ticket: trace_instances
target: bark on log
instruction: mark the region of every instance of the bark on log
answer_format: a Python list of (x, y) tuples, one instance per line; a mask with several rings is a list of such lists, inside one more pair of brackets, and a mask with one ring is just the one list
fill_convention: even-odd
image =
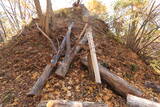
[(58, 61), (65, 47), (66, 40), (66, 36), (65, 36), (61, 44), (57, 54), (52, 58), (54, 59), (52, 59), (50, 64), (47, 64), (47, 65), (44, 70), (44, 71), (40, 77), (36, 82), (32, 88), (28, 94), (27, 92), (27, 96), (33, 96), (39, 94), (40, 90), (43, 88), (49, 77), (54, 67)]
[[(109, 71), (108, 69), (104, 67), (99, 63), (98, 66), (99, 64), (100, 73), (102, 77), (102, 79), (106, 81), (116, 92), (125, 97), (129, 94), (132, 94), (138, 96), (142, 96), (143, 93), (139, 90), (131, 85), (126, 81), (118, 76), (110, 72)], [(82, 58), (81, 61), (84, 65), (88, 66), (87, 59), (88, 58)]]
[(90, 26), (89, 31), (90, 29), (88, 36), (87, 34), (88, 41), (90, 52), (92, 64), (93, 69), (96, 83), (100, 83), (101, 85), (101, 79), (99, 70), (97, 58), (96, 54), (95, 47), (92, 34), (92, 29)]
[(160, 85), (154, 83), (149, 81), (147, 81), (147, 83), (146, 81), (144, 85), (148, 88), (152, 88), (153, 90), (154, 91), (158, 93), (160, 93)]
[(127, 97), (127, 103), (129, 107), (160, 107), (160, 103), (157, 103), (146, 99), (135, 96), (128, 94)]
[(87, 57), (88, 59), (88, 64), (89, 76), (92, 78), (90, 79), (95, 81), (95, 78), (93, 68), (93, 64), (92, 64), (90, 52), (89, 53)]
[(69, 27), (68, 25), (68, 31), (66, 37), (67, 38), (66, 41), (66, 48), (67, 46), (66, 54), (68, 54), (71, 48), (71, 39), (70, 41), (71, 31), (73, 27), (74, 23), (73, 21), (70, 25)]
[(44, 101), (40, 102), (40, 105), (39, 103), (37, 107), (108, 107), (107, 104), (103, 104), (94, 102), (83, 102), (73, 101), (59, 100), (51, 100), (47, 101)]
[(62, 62), (58, 67), (55, 73), (56, 73), (57, 76), (64, 78), (68, 70), (71, 63), (76, 55), (81, 49), (82, 47), (79, 45), (84, 45), (87, 41), (88, 30), (85, 31), (87, 31), (84, 36), (79, 43), (79, 44), (71, 49), (70, 52), (68, 52), (65, 56), (64, 60)]

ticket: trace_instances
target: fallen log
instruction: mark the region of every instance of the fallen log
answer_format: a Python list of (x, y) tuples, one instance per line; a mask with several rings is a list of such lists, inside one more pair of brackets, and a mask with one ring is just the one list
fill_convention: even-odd
[[(131, 85), (126, 81), (118, 76), (108, 71), (110, 70), (106, 68), (99, 63), (98, 65), (99, 65), (100, 72), (102, 79), (106, 81), (113, 89), (114, 90), (121, 95), (125, 97), (129, 94), (132, 94), (138, 96), (142, 96), (143, 93), (139, 90)], [(83, 58), (82, 57), (81, 62), (88, 67), (87, 58)]]
[(160, 93), (160, 85), (157, 84), (149, 81), (147, 81), (147, 83), (146, 81), (144, 85), (148, 88), (152, 88), (154, 92), (159, 93)]
[(108, 107), (107, 104), (103, 104), (94, 102), (83, 102), (73, 101), (59, 100), (51, 100), (47, 101), (44, 101), (40, 102), (40, 105), (39, 103), (37, 107)]
[(55, 72), (56, 75), (60, 77), (64, 78), (66, 74), (68, 71), (70, 65), (77, 53), (82, 49), (81, 45), (84, 45), (87, 41), (87, 36), (89, 32), (88, 33), (88, 29), (87, 28), (85, 35), (84, 36), (80, 41), (78, 45), (74, 47), (68, 52), (67, 51), (65, 56), (64, 59), (58, 67), (56, 71)]
[(69, 28), (67, 33), (66, 34), (66, 35), (63, 40), (60, 46), (56, 55), (52, 57), (54, 58), (51, 59), (51, 63), (47, 64), (42, 74), (38, 80), (36, 82), (32, 88), (27, 94), (27, 96), (33, 96), (39, 94), (40, 90), (43, 88), (49, 77), (53, 69), (57, 63), (60, 57), (61, 56), (66, 44), (66, 40), (69, 35), (72, 33), (70, 33), (71, 31), (72, 26), (73, 28), (73, 24), (72, 24), (67, 28)]
[(49, 77), (54, 67), (58, 61), (61, 55), (63, 50), (64, 50), (66, 38), (65, 36), (64, 38), (61, 45), (59, 50), (57, 54), (55, 55), (51, 61), (51, 63), (47, 64), (42, 74), (36, 82), (32, 88), (27, 94), (27, 96), (33, 96), (39, 94), (40, 90), (43, 88)]
[(160, 103), (157, 103), (146, 99), (135, 96), (128, 94), (127, 97), (127, 103), (129, 107), (160, 107)]

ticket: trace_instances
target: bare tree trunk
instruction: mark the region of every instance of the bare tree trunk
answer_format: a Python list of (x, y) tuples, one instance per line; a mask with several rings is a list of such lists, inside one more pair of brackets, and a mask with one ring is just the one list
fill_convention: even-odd
[(46, 33), (49, 34), (49, 24), (51, 20), (52, 8), (52, 4), (51, 0), (45, 0), (47, 1), (47, 5), (46, 10), (47, 8), (46, 12), (45, 23), (44, 28)]
[(20, 2), (20, 0), (18, 0), (18, 6), (21, 19), (24, 20), (24, 17), (22, 12), (22, 8)]
[[(9, 21), (11, 25), (12, 28), (13, 26), (14, 30), (12, 30), (13, 32), (17, 31), (17, 29), (14, 22), (13, 17), (12, 19), (11, 14), (10, 16), (7, 9), (6, 9), (4, 4), (2, 0), (1, 1), (1, 5)], [(11, 18), (10, 19), (10, 17), (11, 17)]]
[(17, 14), (13, 7), (13, 6), (10, 0), (8, 0), (12, 13), (14, 17), (15, 22), (18, 29), (19, 30), (20, 30), (20, 26), (19, 21), (17, 17)]
[(1, 20), (0, 21), (0, 25), (3, 31), (5, 37), (6, 39), (7, 35), (4, 27)]
[(39, 0), (34, 0), (34, 3), (36, 8), (37, 14), (40, 20), (42, 17), (42, 11), (41, 6)]

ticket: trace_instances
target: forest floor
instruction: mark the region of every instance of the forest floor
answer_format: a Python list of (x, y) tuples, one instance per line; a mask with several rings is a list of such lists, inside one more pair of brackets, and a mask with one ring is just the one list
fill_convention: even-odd
[[(111, 90), (110, 86), (105, 83), (101, 85), (97, 85), (94, 81), (90, 79), (87, 69), (84, 65), (81, 64), (80, 59), (81, 56), (86, 56), (87, 48), (82, 52), (78, 54), (71, 65), (68, 73), (64, 79), (60, 79), (56, 77), (54, 73), (50, 77), (47, 83), (42, 91), (40, 95), (32, 97), (27, 97), (26, 94), (41, 74), (46, 65), (50, 62), (52, 50), (49, 43), (43, 35), (37, 30), (35, 26), (25, 28), (25, 31), (22, 35), (16, 36), (12, 40), (7, 43), (0, 45), (0, 105), (2, 104), (6, 107), (33, 107), (37, 105), (41, 100), (60, 99), (68, 100), (83, 101), (100, 102), (105, 103), (109, 105), (109, 107), (126, 107), (126, 100)], [(111, 37), (109, 36), (95, 36), (94, 38), (98, 60), (108, 64), (107, 67), (109, 67), (110, 71), (126, 80), (131, 84), (144, 92), (144, 97), (148, 99), (160, 102), (160, 95), (149, 88), (146, 88), (144, 84), (147, 81), (151, 81), (155, 83), (160, 84), (160, 76), (154, 74), (151, 68), (143, 62), (139, 56)], [(64, 24), (58, 29), (56, 29), (52, 35), (65, 35), (67, 28), (67, 24), (60, 22)], [(73, 35), (78, 35), (82, 28), (75, 27), (73, 30)]]

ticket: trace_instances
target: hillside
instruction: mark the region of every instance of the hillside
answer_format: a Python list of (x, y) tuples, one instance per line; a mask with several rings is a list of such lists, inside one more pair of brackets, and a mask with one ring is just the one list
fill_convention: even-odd
[[(20, 35), (15, 35), (13, 39), (4, 44), (0, 45), (0, 100), (0, 104), (6, 105), (4, 107), (22, 106), (33, 107), (37, 105), (41, 100), (58, 99), (62, 99), (80, 101), (89, 101), (102, 102), (107, 104), (111, 107), (126, 107), (126, 103), (125, 99), (113, 91), (111, 87), (104, 83), (102, 85), (98, 85), (93, 81), (89, 77), (87, 68), (80, 62), (80, 57), (85, 56), (88, 51), (88, 47), (84, 45), (84, 48), (76, 57), (71, 65), (66, 77), (63, 79), (58, 78), (53, 72), (48, 81), (40, 95), (32, 97), (27, 97), (26, 94), (36, 81), (43, 71), (44, 67), (49, 63), (51, 59), (52, 49), (48, 41), (39, 31), (36, 27), (35, 23), (39, 23), (39, 19), (34, 19), (30, 25), (26, 26)], [(155, 83), (160, 84), (160, 76), (153, 73), (151, 68), (142, 61), (139, 56), (114, 39), (113, 35), (106, 24), (102, 21), (98, 19), (93, 18), (92, 25), (94, 29), (94, 40), (96, 47), (97, 56), (99, 61), (106, 63), (111, 72), (121, 77), (126, 80), (131, 84), (144, 92), (144, 97), (153, 101), (160, 102), (160, 94), (151, 89), (146, 87), (144, 84), (147, 81), (151, 81)], [(68, 24), (72, 21), (75, 21), (75, 25), (73, 28), (71, 36), (73, 44), (75, 42), (75, 38), (78, 38), (78, 36), (82, 30), (85, 24), (82, 19), (81, 14), (76, 14), (80, 12), (77, 8), (77, 10), (70, 8), (58, 11), (54, 14), (53, 23), (51, 23), (51, 32), (50, 36), (56, 44), (61, 43), (62, 39), (66, 33)]]

